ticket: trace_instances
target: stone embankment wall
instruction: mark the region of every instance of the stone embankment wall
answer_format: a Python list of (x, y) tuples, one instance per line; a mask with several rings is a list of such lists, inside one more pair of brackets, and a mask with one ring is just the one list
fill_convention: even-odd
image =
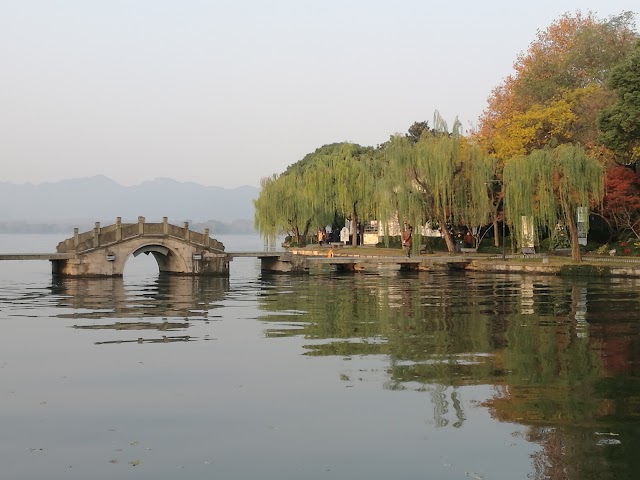
[(496, 260), (485, 260), (474, 260), (467, 268), (467, 270), (479, 271), (495, 273), (529, 273), (553, 275), (568, 276), (589, 276), (612, 277), (640, 277), (640, 263), (614, 264), (601, 264), (595, 261), (584, 260), (580, 263), (552, 264), (548, 263), (530, 263)]

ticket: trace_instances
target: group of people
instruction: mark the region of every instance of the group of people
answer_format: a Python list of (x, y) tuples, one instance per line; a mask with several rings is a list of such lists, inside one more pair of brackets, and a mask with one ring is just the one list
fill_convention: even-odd
[(346, 245), (350, 240), (350, 234), (349, 230), (346, 226), (341, 229), (334, 227), (326, 226), (328, 227), (319, 227), (316, 234), (317, 241), (320, 246), (325, 245), (329, 245), (332, 243), (338, 244), (339, 243)]
[[(473, 236), (468, 229), (463, 236), (462, 232), (458, 232), (456, 236), (456, 251), (459, 253), (462, 247), (467, 248), (473, 248), (474, 242)], [(401, 236), (402, 246), (406, 253), (407, 258), (411, 256), (412, 242), (412, 237), (413, 227), (407, 224)]]
[[(407, 257), (411, 257), (413, 227), (410, 225), (406, 225), (401, 237), (402, 247), (405, 252)], [(461, 232), (458, 232), (456, 236), (456, 250), (459, 251), (462, 246), (469, 248), (473, 248), (473, 237), (468, 229), (464, 237)], [(319, 245), (328, 244), (332, 241), (339, 241), (337, 240), (332, 240), (331, 235), (332, 231), (324, 227), (319, 227), (317, 233), (317, 240)], [(342, 241), (342, 233), (335, 229), (335, 232), (340, 235), (340, 241)], [(348, 237), (347, 235), (345, 238), (345, 244)], [(346, 227), (342, 230), (347, 230)], [(348, 230), (345, 234), (348, 235)]]
[(474, 244), (474, 240), (471, 233), (468, 229), (464, 235), (463, 235), (461, 231), (458, 232), (456, 236), (456, 245), (455, 243), (456, 252), (459, 253), (462, 251), (462, 248), (473, 248)]

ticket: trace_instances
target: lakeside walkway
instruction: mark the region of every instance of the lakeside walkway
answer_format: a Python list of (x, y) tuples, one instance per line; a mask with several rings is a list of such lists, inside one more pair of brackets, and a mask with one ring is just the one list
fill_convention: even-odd
[[(632, 257), (584, 255), (581, 262), (576, 262), (570, 257), (545, 252), (531, 255), (513, 254), (506, 255), (491, 253), (460, 253), (436, 252), (428, 254), (417, 254), (407, 258), (401, 249), (368, 247), (367, 246), (353, 247), (349, 246), (341, 247), (312, 245), (301, 248), (289, 248), (291, 255), (317, 257), (316, 263), (339, 263), (343, 257), (345, 262), (355, 258), (367, 259), (369, 263), (398, 263), (405, 259), (412, 264), (418, 264), (418, 270), (440, 270), (453, 267), (460, 270), (494, 273), (529, 273), (566, 276), (636, 277), (640, 278), (640, 257)], [(324, 257), (328, 260), (319, 260)]]
[[(331, 265), (342, 271), (368, 271), (395, 266), (401, 270), (426, 271), (436, 271), (459, 270), (492, 273), (538, 274), (568, 276), (629, 277), (640, 278), (640, 257), (626, 256), (584, 255), (582, 262), (574, 262), (570, 257), (548, 253), (541, 253), (529, 255), (515, 254), (508, 255), (470, 252), (450, 254), (444, 251), (427, 254), (417, 254), (407, 258), (402, 250), (398, 249), (369, 246), (352, 247), (348, 246), (324, 246), (312, 245), (304, 247), (293, 247), (285, 251), (243, 252), (225, 252), (229, 259), (240, 257), (252, 257), (261, 259), (263, 271), (286, 272), (306, 272), (310, 268)], [(44, 253), (22, 254), (0, 254), (0, 260), (43, 260), (56, 261), (72, 258), (74, 254), (66, 253)]]

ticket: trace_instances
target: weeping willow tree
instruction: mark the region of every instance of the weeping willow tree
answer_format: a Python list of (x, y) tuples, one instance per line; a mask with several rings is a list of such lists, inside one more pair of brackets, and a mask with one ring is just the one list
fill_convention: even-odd
[(494, 202), (493, 191), (495, 184), (495, 178), (498, 164), (495, 158), (484, 153), (478, 145), (470, 143), (463, 137), (460, 141), (460, 167), (454, 178), (453, 186), (454, 204), (453, 211), (455, 220), (457, 224), (466, 226), (470, 230), (476, 229), (476, 244), (479, 243), (481, 227), (495, 222), (497, 215), (497, 208)]
[(349, 143), (339, 143), (322, 146), (291, 166), (284, 173), (263, 180), (260, 195), (254, 202), (255, 210), (254, 224), (263, 236), (268, 238), (281, 233), (291, 233), (299, 244), (308, 234), (311, 226), (322, 225), (333, 222), (336, 215), (351, 219), (352, 245), (356, 244), (356, 227), (359, 217), (376, 218), (376, 180), (379, 175), (376, 171), (372, 148)]
[(272, 239), (281, 234), (289, 234), (294, 238), (297, 244), (301, 244), (308, 235), (310, 226), (317, 215), (313, 202), (303, 187), (304, 178), (296, 172), (290, 171), (285, 173), (262, 179), (259, 197), (254, 202), (254, 226), (265, 239)]
[(449, 226), (461, 224), (479, 226), (487, 224), (492, 209), (489, 188), (495, 176), (496, 162), (490, 157), (482, 153), (479, 147), (469, 143), (461, 136), (461, 123), (456, 118), (452, 133), (448, 132), (446, 123), (436, 111), (434, 118), (434, 130), (424, 131), (418, 142), (412, 142), (404, 136), (394, 136), (384, 149), (389, 162), (387, 177), (387, 192), (393, 192), (392, 200), (382, 204), (388, 217), (396, 212), (410, 223), (421, 225), (428, 221), (437, 222), (440, 226), (449, 252), (454, 252), (455, 246)]
[(325, 146), (318, 150), (313, 163), (307, 170), (305, 174), (305, 189), (310, 192), (314, 192), (314, 200), (320, 207), (333, 212), (335, 215), (351, 219), (351, 245), (357, 245), (357, 224), (360, 219), (376, 218), (378, 210), (378, 192), (377, 185), (380, 175), (378, 165), (374, 158), (374, 148), (364, 147), (350, 143), (340, 143)]
[(518, 239), (522, 239), (526, 229), (521, 218), (526, 217), (530, 218), (536, 232), (542, 226), (553, 230), (560, 221), (569, 228), (573, 261), (581, 261), (581, 255), (578, 241), (577, 218), (577, 208), (591, 206), (602, 201), (604, 194), (604, 174), (602, 164), (587, 156), (581, 146), (563, 145), (551, 150), (547, 149), (534, 151), (526, 157), (520, 157), (508, 161), (504, 168), (505, 210), (512, 230)]

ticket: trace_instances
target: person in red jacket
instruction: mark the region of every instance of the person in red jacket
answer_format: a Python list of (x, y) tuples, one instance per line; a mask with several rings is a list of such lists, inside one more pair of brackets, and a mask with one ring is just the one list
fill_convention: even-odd
[(402, 245), (406, 252), (406, 257), (410, 257), (411, 253), (412, 243), (412, 236), (413, 226), (409, 225), (402, 235)]

